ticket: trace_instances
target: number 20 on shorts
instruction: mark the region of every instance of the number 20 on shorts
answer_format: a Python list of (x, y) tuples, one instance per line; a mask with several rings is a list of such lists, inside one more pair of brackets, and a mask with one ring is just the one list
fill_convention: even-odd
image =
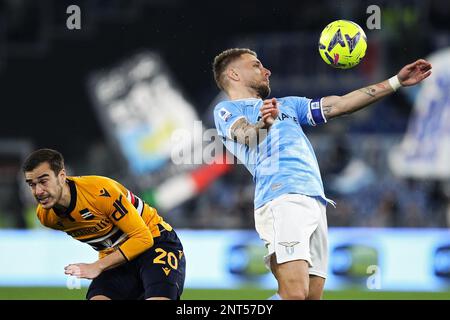
[[(168, 264), (172, 269), (176, 270), (178, 267), (178, 260), (176, 256), (173, 252), (168, 252), (165, 250), (161, 248), (157, 248), (156, 247), (155, 252), (160, 254), (153, 260), (153, 263), (157, 264), (161, 264), (165, 265)], [(182, 254), (180, 250), (180, 258)]]

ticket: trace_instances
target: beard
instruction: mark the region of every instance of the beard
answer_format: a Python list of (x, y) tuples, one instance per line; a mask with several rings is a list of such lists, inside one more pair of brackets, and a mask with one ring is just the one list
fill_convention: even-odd
[(269, 84), (262, 82), (258, 83), (253, 83), (249, 86), (254, 90), (255, 90), (258, 96), (262, 99), (263, 99), (267, 98), (270, 94), (271, 90)]

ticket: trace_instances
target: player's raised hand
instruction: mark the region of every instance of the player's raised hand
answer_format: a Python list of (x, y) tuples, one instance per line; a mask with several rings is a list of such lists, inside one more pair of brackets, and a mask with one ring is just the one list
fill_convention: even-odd
[(100, 268), (98, 268), (96, 264), (92, 264), (80, 263), (78, 264), (71, 264), (65, 267), (65, 274), (68, 275), (74, 276), (78, 278), (91, 279), (93, 279), (100, 275), (102, 271)]
[(267, 99), (263, 101), (263, 105), (260, 109), (260, 111), (262, 115), (262, 120), (268, 125), (272, 125), (277, 116), (279, 111), (276, 98), (271, 98), (273, 99)]
[(416, 84), (420, 82), (426, 78), (431, 75), (431, 71), (432, 67), (430, 63), (424, 59), (420, 59), (416, 61), (403, 67), (399, 72), (397, 76), (402, 86), (411, 86)]

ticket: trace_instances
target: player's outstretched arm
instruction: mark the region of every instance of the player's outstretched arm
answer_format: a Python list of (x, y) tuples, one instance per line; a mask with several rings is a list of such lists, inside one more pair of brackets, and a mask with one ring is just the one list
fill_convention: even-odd
[(94, 279), (102, 273), (103, 271), (114, 268), (126, 262), (128, 262), (120, 251), (116, 251), (100, 259), (93, 263), (81, 263), (71, 264), (65, 267), (65, 274), (78, 277), (79, 278), (90, 279)]
[(325, 117), (328, 119), (352, 113), (361, 109), (396, 91), (400, 86), (411, 86), (420, 82), (429, 76), (430, 76), (432, 67), (430, 63), (422, 59), (416, 61), (403, 67), (398, 74), (390, 79), (349, 93), (343, 96), (332, 96), (324, 97), (322, 101), (322, 106)]

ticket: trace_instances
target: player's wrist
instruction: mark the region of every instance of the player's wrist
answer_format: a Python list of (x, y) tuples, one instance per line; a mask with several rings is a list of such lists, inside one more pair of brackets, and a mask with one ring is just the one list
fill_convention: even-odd
[(402, 86), (398, 77), (398, 75), (394, 75), (394, 76), (388, 79), (388, 82), (391, 87), (394, 91), (397, 91)]
[(101, 272), (103, 272), (106, 268), (105, 264), (103, 262), (105, 261), (101, 261), (104, 259), (101, 259), (93, 263), (94, 267), (98, 269)]
[(268, 117), (265, 121), (265, 128), (267, 129), (271, 127), (275, 121), (275, 119), (274, 118), (270, 116), (271, 117)]
[(256, 125), (256, 129), (269, 129), (273, 123), (273, 117), (272, 119), (268, 119), (270, 118), (268, 117), (260, 120)]

